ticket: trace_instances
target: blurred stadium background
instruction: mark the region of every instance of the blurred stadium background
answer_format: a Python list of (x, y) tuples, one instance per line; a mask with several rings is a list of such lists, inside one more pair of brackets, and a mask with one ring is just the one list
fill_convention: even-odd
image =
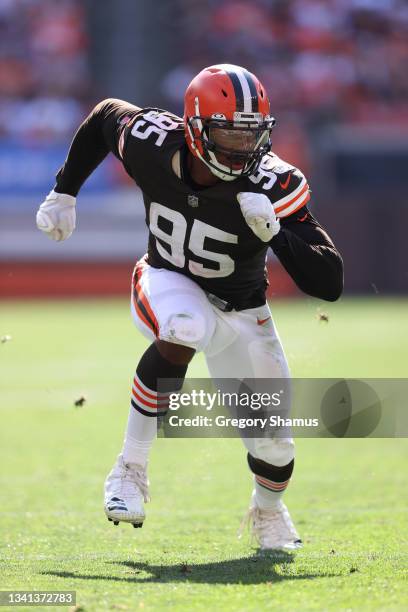
[[(95, 0), (0, 0), (0, 296), (5, 297), (48, 295), (114, 295), (128, 292), (130, 266), (144, 251), (147, 241), (141, 198), (114, 158), (106, 160), (80, 194), (78, 230), (67, 243), (55, 245), (35, 230), (35, 210), (52, 186), (54, 174), (63, 161), (74, 130), (96, 102), (106, 97), (121, 97), (139, 105), (160, 106), (181, 114), (184, 87), (198, 70), (211, 63), (229, 62), (244, 65), (261, 77), (267, 87), (278, 124), (274, 134), (274, 150), (308, 174), (313, 191), (313, 210), (333, 236), (345, 260), (347, 294), (401, 294), (407, 291), (406, 241), (404, 236), (408, 222), (406, 178), (408, 163), (408, 5), (406, 0), (186, 0), (99, 2)], [(296, 294), (296, 290), (276, 261), (270, 260), (274, 273), (270, 292), (280, 295)]]
[[(67, 242), (55, 244), (35, 229), (35, 214), (64, 158), (76, 127), (99, 99), (120, 97), (139, 105), (160, 106), (181, 114), (184, 88), (198, 70), (215, 62), (243, 64), (265, 81), (279, 125), (274, 132), (274, 151), (301, 168), (310, 179), (313, 211), (332, 235), (345, 260), (345, 295), (364, 296), (329, 305), (311, 300), (280, 300), (273, 308), (293, 374), (299, 377), (407, 377), (408, 300), (392, 298), (407, 294), (408, 58), (408, 0), (0, 0), (0, 407), (1, 491), (6, 502), (0, 513), (0, 581), (5, 588), (78, 589), (78, 610), (127, 609), (150, 609), (199, 610), (405, 610), (402, 574), (406, 564), (405, 440), (299, 440), (295, 480), (288, 492), (288, 504), (307, 545), (291, 565), (252, 559), (247, 539), (236, 540), (235, 532), (250, 495), (250, 479), (239, 440), (176, 441), (159, 440), (150, 465), (153, 493), (148, 526), (131, 538), (127, 529), (111, 530), (101, 511), (102, 482), (121, 443), (129, 398), (129, 379), (147, 341), (133, 331), (124, 299), (22, 301), (30, 297), (127, 296), (133, 264), (146, 248), (147, 234), (140, 194), (111, 155), (81, 191), (78, 203), (78, 229)], [(272, 255), (270, 297), (300, 295)], [(189, 376), (206, 377), (204, 359), (199, 354), (189, 369)], [(317, 321), (316, 306), (329, 310), (330, 325)], [(221, 500), (214, 520), (214, 500)], [(87, 399), (83, 409), (75, 402)]]

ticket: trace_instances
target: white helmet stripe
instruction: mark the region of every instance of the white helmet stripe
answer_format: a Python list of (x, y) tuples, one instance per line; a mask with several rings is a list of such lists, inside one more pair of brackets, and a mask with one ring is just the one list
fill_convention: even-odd
[(218, 66), (224, 70), (231, 79), (236, 97), (237, 111), (244, 112), (252, 112), (252, 95), (248, 81), (243, 70), (239, 67), (229, 64), (222, 64)]
[(242, 70), (235, 70), (241, 85), (243, 93), (244, 105), (244, 112), (252, 112), (252, 97), (248, 82)]

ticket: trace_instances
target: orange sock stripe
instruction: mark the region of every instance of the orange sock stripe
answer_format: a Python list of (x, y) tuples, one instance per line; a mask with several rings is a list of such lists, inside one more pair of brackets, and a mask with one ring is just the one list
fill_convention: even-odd
[(146, 396), (151, 399), (157, 399), (157, 394), (150, 393), (143, 389), (135, 377), (133, 383), (136, 388)]
[(145, 401), (142, 397), (137, 394), (135, 390), (132, 390), (132, 397), (139, 403), (145, 406), (149, 406), (148, 407), (157, 409), (157, 405), (156, 403), (152, 403)]
[(271, 490), (278, 492), (284, 490), (288, 485), (290, 480), (280, 483), (275, 482), (262, 477), (256, 475), (255, 478), (256, 482), (262, 486)]
[(141, 386), (134, 381), (134, 384), (132, 388), (132, 392), (137, 393), (137, 394), (142, 396), (145, 401), (146, 401), (150, 400), (158, 405), (161, 404), (168, 404), (169, 398), (169, 396), (165, 397), (155, 396), (146, 392)]
[(264, 484), (268, 485), (273, 488), (277, 490), (283, 489), (287, 487), (288, 483), (288, 481), (284, 483), (277, 483), (270, 481), (265, 480), (263, 481), (258, 481), (261, 482)]
[(156, 402), (154, 403), (148, 402), (137, 393), (136, 390), (132, 389), (132, 395), (135, 400), (145, 406), (156, 409), (161, 408), (161, 409), (166, 407), (168, 403), (167, 401), (165, 405), (162, 405)]

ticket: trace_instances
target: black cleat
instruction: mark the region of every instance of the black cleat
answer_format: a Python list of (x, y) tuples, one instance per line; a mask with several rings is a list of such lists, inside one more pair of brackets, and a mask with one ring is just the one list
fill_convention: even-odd
[(112, 522), (112, 519), (110, 518), (108, 518), (108, 521)]
[(115, 526), (119, 525), (119, 521), (113, 521), (113, 522)]
[(133, 523), (133, 527), (136, 528), (141, 528), (143, 525), (143, 523)]

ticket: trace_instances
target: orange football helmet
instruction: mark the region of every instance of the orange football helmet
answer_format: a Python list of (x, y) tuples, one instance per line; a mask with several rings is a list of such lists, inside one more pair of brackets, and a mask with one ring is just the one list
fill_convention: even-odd
[(215, 175), (223, 180), (233, 180), (240, 176), (247, 176), (255, 172), (263, 157), (271, 148), (270, 133), (276, 122), (270, 115), (270, 106), (268, 97), (264, 88), (257, 77), (244, 68), (230, 64), (220, 64), (205, 68), (192, 80), (187, 89), (185, 95), (184, 123), (186, 140), (191, 153), (205, 163)]

